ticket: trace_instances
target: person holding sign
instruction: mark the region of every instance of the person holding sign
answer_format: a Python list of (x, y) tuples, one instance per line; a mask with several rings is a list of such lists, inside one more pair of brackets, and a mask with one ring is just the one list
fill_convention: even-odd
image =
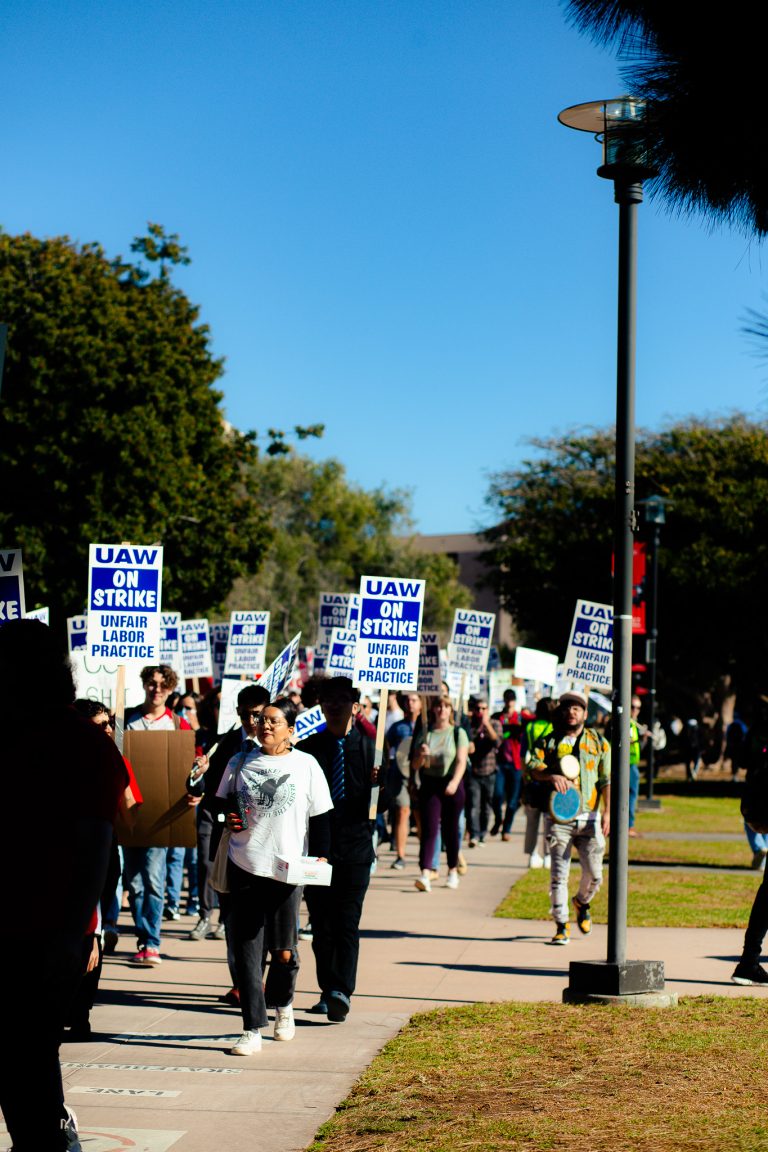
[(585, 727), (588, 700), (581, 692), (569, 691), (562, 695), (552, 719), (552, 731), (539, 737), (532, 747), (531, 777), (542, 786), (538, 791), (540, 803), (548, 806), (550, 814), (547, 818), (547, 842), (551, 858), (550, 888), (551, 912), (557, 928), (551, 944), (567, 945), (570, 938), (568, 884), (572, 848), (576, 846), (582, 870), (580, 885), (573, 902), (578, 928), (585, 935), (591, 931), (590, 902), (601, 886), (605, 840), (610, 828), (610, 745), (595, 729)]
[[(227, 806), (226, 824), (231, 833), (228, 845), (227, 877), (230, 905), (227, 927), (232, 936), (244, 1032), (230, 1054), (247, 1057), (261, 1050), (261, 1029), (268, 1023), (267, 1004), (276, 1008), (274, 1039), (290, 1041), (295, 1033), (292, 1003), (298, 969), (297, 932), (302, 887), (272, 878), (275, 856), (289, 861), (302, 858), (307, 838), (311, 855), (327, 860), (330, 840), (328, 813), (334, 808), (324, 773), (314, 758), (292, 746), (297, 710), (290, 700), (281, 697), (263, 708), (256, 720), (260, 747), (246, 739), (241, 752), (230, 759), (216, 794)], [(272, 957), (265, 985), (261, 982), (265, 939)]]
[(466, 772), (469, 741), (463, 726), (454, 726), (453, 708), (449, 698), (441, 696), (432, 705), (433, 721), (427, 733), (426, 741), (420, 745), (412, 762), (413, 768), (419, 772), (420, 781), (418, 794), (421, 819), (421, 834), (419, 858), (421, 874), (414, 883), (420, 891), (431, 892), (431, 872), (439, 833), (446, 851), (448, 868), (447, 888), (454, 889), (459, 886), (459, 822), (465, 801), (464, 777)]
[(359, 691), (348, 677), (338, 676), (320, 684), (320, 701), (326, 720), (326, 728), (302, 741), (297, 747), (315, 758), (325, 774), (333, 803), (329, 860), (333, 867), (330, 887), (307, 886), (304, 893), (311, 921), (320, 1000), (313, 1010), (327, 1015), (329, 1020), (339, 1023), (346, 1019), (355, 987), (359, 950), (359, 922), (375, 856), (373, 845), (374, 824), (369, 817), (372, 786), (378, 783), (379, 771), (374, 765), (375, 742), (360, 731), (355, 722), (360, 710)]

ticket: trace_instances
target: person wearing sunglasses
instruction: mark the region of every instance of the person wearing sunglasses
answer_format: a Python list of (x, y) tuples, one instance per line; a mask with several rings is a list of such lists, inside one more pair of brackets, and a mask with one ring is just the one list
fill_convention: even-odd
[[(297, 710), (290, 698), (280, 698), (265, 706), (256, 719), (259, 746), (247, 739), (241, 752), (229, 761), (216, 794), (226, 807), (226, 822), (231, 834), (228, 847), (229, 929), (231, 933), (244, 1031), (230, 1054), (247, 1057), (261, 1050), (261, 1029), (268, 1024), (267, 1006), (275, 1008), (274, 1040), (289, 1041), (295, 1034), (292, 1003), (298, 970), (297, 929), (302, 887), (273, 879), (274, 857), (293, 860), (304, 856), (307, 842), (309, 854), (326, 860), (330, 843), (329, 813), (333, 806), (325, 775), (314, 757), (292, 746)], [(264, 940), (272, 954), (265, 986), (262, 982)]]

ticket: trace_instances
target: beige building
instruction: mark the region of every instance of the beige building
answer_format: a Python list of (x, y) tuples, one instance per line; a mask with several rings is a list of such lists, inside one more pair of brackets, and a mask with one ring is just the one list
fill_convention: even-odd
[(489, 548), (488, 543), (479, 536), (471, 533), (456, 534), (416, 535), (412, 538), (414, 548), (423, 552), (446, 555), (458, 563), (460, 581), (472, 590), (474, 597), (474, 607), (482, 611), (496, 613), (494, 638), (494, 644), (514, 647), (517, 642), (512, 616), (501, 608), (495, 592), (481, 583), (488, 571), (481, 559), (481, 554)]

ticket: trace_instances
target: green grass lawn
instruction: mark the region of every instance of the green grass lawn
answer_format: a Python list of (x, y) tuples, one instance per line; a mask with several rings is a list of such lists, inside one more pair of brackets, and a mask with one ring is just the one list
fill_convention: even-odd
[(415, 1017), (381, 1052), (331, 1120), (321, 1128), (310, 1152), (615, 1152), (768, 1152), (765, 1069), (768, 1064), (767, 1005), (758, 998), (686, 998), (676, 1009), (656, 1010), (621, 1007), (507, 1003), (444, 1009)]
[(705, 866), (750, 868), (752, 857), (746, 838), (738, 842), (722, 841), (697, 841), (652, 839), (649, 834), (647, 838), (629, 840), (629, 857), (630, 863), (635, 861), (661, 864), (672, 863), (693, 864)]
[[(694, 872), (680, 868), (671, 870), (637, 869), (630, 871), (628, 895), (628, 925), (635, 926), (745, 928), (755, 893), (762, 877), (756, 873)], [(513, 886), (495, 913), (501, 917), (543, 920), (549, 917), (548, 873), (542, 871), (527, 871)], [(606, 867), (603, 886), (592, 904), (592, 917), (596, 923), (607, 923), (608, 871)], [(579, 868), (574, 864), (569, 880), (569, 892), (574, 895), (578, 886)]]
[(638, 810), (636, 818), (636, 827), (645, 835), (652, 836), (656, 832), (743, 833), (743, 821), (740, 814), (738, 798), (688, 795), (661, 795), (662, 810), (658, 811), (648, 810)]

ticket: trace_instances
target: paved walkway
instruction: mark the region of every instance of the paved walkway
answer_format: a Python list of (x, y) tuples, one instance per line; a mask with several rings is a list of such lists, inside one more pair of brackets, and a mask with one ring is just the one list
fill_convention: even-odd
[[(497, 840), (467, 853), (471, 869), (456, 892), (439, 885), (428, 895), (413, 888), (417, 865), (412, 857), (405, 873), (390, 870), (391, 857), (385, 850), (365, 908), (359, 986), (348, 1021), (339, 1027), (305, 1012), (317, 997), (310, 944), (300, 944), (303, 963), (296, 1000), (297, 1034), (292, 1044), (266, 1040), (261, 1054), (247, 1059), (227, 1056), (226, 1048), (241, 1031), (239, 1014), (218, 1001), (228, 984), (223, 942), (184, 940), (193, 920), (173, 925), (164, 934), (165, 963), (155, 970), (133, 969), (127, 964), (129, 935), (116, 955), (106, 961), (102, 981), (103, 999), (91, 1017), (98, 1034), (88, 1043), (62, 1046), (66, 1097), (78, 1113), (85, 1151), (206, 1152), (289, 1152), (305, 1148), (377, 1052), (417, 1010), (484, 1000), (560, 1001), (570, 959), (606, 958), (606, 930), (597, 925), (589, 938), (576, 938), (568, 948), (548, 947), (551, 923), (494, 919), (492, 913), (523, 866), (522, 837), (517, 833), (507, 845)], [(736, 988), (728, 979), (740, 951), (742, 932), (718, 930), (630, 929), (629, 958), (665, 960), (668, 987), (681, 994), (766, 995), (763, 989)]]

